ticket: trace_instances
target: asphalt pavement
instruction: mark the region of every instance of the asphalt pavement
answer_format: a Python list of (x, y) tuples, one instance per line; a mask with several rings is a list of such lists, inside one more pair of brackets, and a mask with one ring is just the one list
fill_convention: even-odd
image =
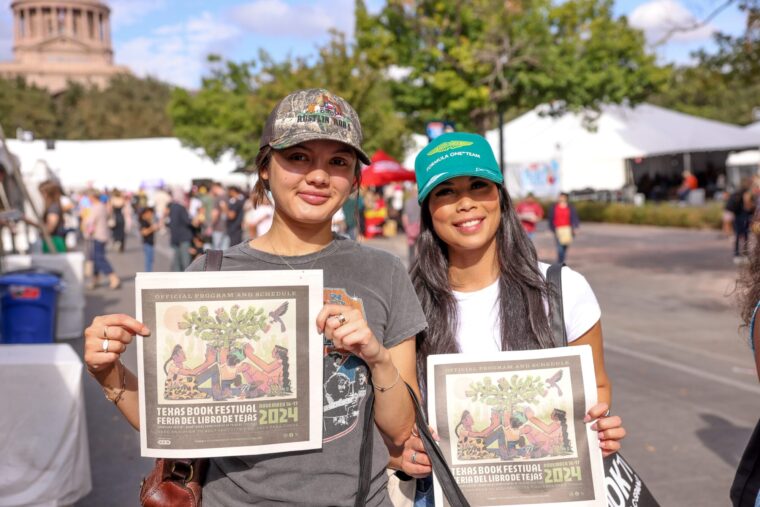
[[(739, 320), (733, 293), (737, 271), (732, 262), (730, 241), (716, 232), (585, 223), (569, 251), (567, 264), (585, 275), (593, 287), (602, 308), (607, 370), (613, 383), (613, 412), (622, 416), (628, 433), (623, 451), (663, 507), (699, 506), (712, 507), (729, 505), (728, 492), (740, 456), (760, 413), (760, 390), (746, 338), (739, 330)], [(76, 505), (84, 507), (137, 506), (139, 482), (152, 465), (152, 460), (139, 457), (139, 435), (125, 422), (94, 381), (86, 379), (85, 390), (94, 490)], [(130, 237), (124, 254), (108, 254), (124, 284), (116, 292), (103, 287), (87, 292), (87, 319), (103, 313), (134, 313), (134, 273), (142, 269), (142, 252), (138, 237)], [(540, 231), (535, 238), (540, 257), (550, 263), (555, 256), (552, 239), (547, 231)], [(405, 238), (371, 240), (369, 244), (404, 257), (406, 253)], [(170, 253), (165, 237), (159, 239), (156, 270), (168, 270)], [(125, 363), (134, 371), (137, 359), (132, 346), (125, 355)], [(81, 355), (82, 339), (69, 341)]]

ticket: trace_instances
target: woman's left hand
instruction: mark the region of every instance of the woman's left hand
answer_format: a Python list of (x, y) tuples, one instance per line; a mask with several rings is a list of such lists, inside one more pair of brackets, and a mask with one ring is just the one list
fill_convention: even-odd
[(371, 331), (360, 310), (348, 306), (336, 304), (326, 304), (317, 315), (317, 328), (320, 333), (324, 333), (326, 337), (332, 341), (335, 348), (347, 351), (361, 358), (371, 367), (384, 359), (388, 351), (379, 342)]
[(622, 425), (622, 419), (618, 416), (605, 416), (610, 407), (605, 403), (599, 403), (589, 409), (583, 421), (588, 423), (595, 420), (594, 424), (590, 428), (598, 432), (599, 444), (604, 458), (620, 450), (621, 446), (620, 441), (626, 436), (626, 431)]

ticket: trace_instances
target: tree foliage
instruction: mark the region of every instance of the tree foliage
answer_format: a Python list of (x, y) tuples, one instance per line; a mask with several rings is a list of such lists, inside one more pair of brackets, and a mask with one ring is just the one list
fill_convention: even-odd
[(34, 132), (39, 137), (53, 137), (56, 131), (57, 121), (56, 112), (52, 98), (46, 90), (28, 84), (21, 78), (15, 79), (0, 79), (0, 120), (5, 130), (5, 134), (10, 137), (15, 135), (16, 128)]
[(427, 121), (437, 118), (457, 121), (461, 129), (483, 132), (492, 126), (498, 110), (524, 110), (542, 103), (552, 103), (555, 112), (598, 108), (602, 103), (640, 102), (657, 88), (662, 79), (652, 55), (646, 54), (643, 35), (629, 26), (625, 18), (613, 18), (611, 0), (572, 0), (554, 3), (550, 0), (474, 0), (470, 2), (451, 0), (389, 0), (378, 15), (368, 15), (361, 1), (357, 1), (357, 39), (360, 50), (366, 52), (372, 66), (386, 69), (394, 65), (407, 69), (409, 74), (394, 86), (396, 103), (418, 130)]
[(522, 403), (533, 405), (537, 403), (539, 396), (544, 396), (546, 392), (544, 382), (540, 377), (529, 375), (522, 377), (515, 374), (509, 379), (502, 377), (493, 382), (490, 376), (486, 376), (482, 381), (472, 383), (464, 394), (474, 402), (481, 402), (499, 409), (507, 414), (511, 414), (515, 405)]
[(338, 32), (333, 32), (330, 42), (319, 48), (315, 59), (289, 58), (277, 62), (262, 50), (257, 59), (243, 63), (224, 62), (217, 56), (210, 57), (210, 62), (215, 65), (210, 75), (203, 79), (201, 88), (196, 94), (176, 89), (171, 102), (170, 110), (177, 136), (189, 145), (202, 148), (210, 158), (217, 160), (225, 153), (232, 152), (239, 158), (241, 166), (251, 168), (258, 150), (260, 136), (269, 113), (279, 100), (295, 90), (306, 88), (326, 88), (348, 100), (357, 111), (363, 125), (365, 150), (371, 153), (380, 147), (396, 157), (403, 154), (408, 133), (403, 119), (396, 113), (387, 82), (382, 72), (368, 65), (364, 56)]
[(652, 102), (662, 106), (675, 109), (683, 112), (730, 123), (748, 124), (754, 121), (753, 110), (760, 107), (760, 37), (756, 32), (748, 31), (744, 35), (736, 37), (723, 34), (714, 35), (717, 49), (713, 54), (702, 50), (694, 54), (697, 63), (692, 66), (672, 67), (667, 85), (661, 93), (652, 98)]
[(28, 84), (22, 78), (0, 79), (0, 118), (9, 136), (18, 128), (32, 132), (36, 138), (59, 139), (112, 139), (171, 136), (173, 131), (167, 108), (171, 95), (171, 86), (151, 78), (140, 78), (125, 74), (114, 77), (106, 88), (88, 87), (71, 81), (65, 90), (56, 96), (51, 96), (47, 90)]
[(250, 306), (242, 311), (239, 305), (233, 305), (228, 313), (224, 307), (218, 307), (212, 316), (207, 306), (201, 306), (198, 311), (194, 311), (183, 314), (183, 320), (178, 323), (179, 329), (184, 330), (187, 336), (193, 335), (205, 341), (210, 342), (211, 346), (218, 349), (223, 348), (229, 349), (240, 344), (244, 340), (260, 340), (259, 331), (263, 330), (266, 325), (266, 317), (263, 309)]
[(116, 139), (173, 136), (173, 127), (167, 111), (173, 87), (153, 78), (140, 78), (127, 74), (122, 74), (112, 78), (108, 86), (102, 89), (95, 87), (85, 87), (76, 83), (70, 83), (65, 91), (56, 98), (59, 124), (57, 137), (61, 139)]

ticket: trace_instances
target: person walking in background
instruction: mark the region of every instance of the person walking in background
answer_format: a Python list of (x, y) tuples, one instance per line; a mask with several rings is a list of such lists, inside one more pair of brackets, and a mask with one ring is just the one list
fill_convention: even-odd
[[(44, 201), (43, 226), (50, 236), (56, 252), (66, 252), (66, 246), (65, 239), (66, 231), (64, 223), (64, 212), (61, 204), (62, 190), (59, 184), (51, 180), (47, 180), (39, 185), (39, 189)], [(50, 253), (47, 243), (43, 241), (42, 244), (44, 253)]]
[(355, 192), (349, 197), (343, 206), (342, 209), (344, 217), (345, 229), (345, 234), (351, 239), (356, 241), (359, 229), (359, 218), (361, 213), (359, 210), (359, 205), (362, 199), (358, 192)]
[[(251, 208), (245, 213), (245, 219), (248, 236), (251, 239), (262, 236), (268, 232), (272, 225), (274, 214), (274, 210), (268, 198), (256, 207), (252, 206), (252, 200), (247, 200), (247, 204), (250, 204)], [(256, 194), (252, 193), (252, 197)]]
[(529, 193), (524, 200), (523, 200), (516, 205), (516, 211), (523, 227), (528, 236), (532, 241), (536, 229), (537, 223), (541, 221), (544, 216), (544, 212), (543, 208), (532, 193)]
[(115, 274), (106, 254), (106, 246), (109, 239), (108, 214), (107, 205), (103, 202), (102, 197), (97, 191), (91, 189), (89, 196), (91, 203), (90, 211), (85, 224), (85, 228), (87, 235), (91, 240), (93, 267), (93, 273), (88, 288), (93, 289), (99, 285), (99, 279), (101, 274), (109, 277), (109, 288), (116, 289), (120, 287), (120, 278)]
[(229, 238), (229, 246), (237, 245), (243, 241), (243, 225), (245, 198), (240, 188), (233, 186), (228, 187), (228, 199), (226, 207), (226, 231)]
[(158, 221), (163, 224), (168, 219), (168, 207), (172, 199), (170, 195), (163, 186), (156, 190), (153, 196), (154, 210)]
[(225, 250), (230, 246), (229, 239), (227, 235), (226, 218), (226, 200), (225, 191), (222, 185), (217, 182), (213, 183), (211, 192), (214, 200), (211, 217), (212, 241), (212, 249)]
[(140, 209), (139, 222), (140, 234), (143, 240), (144, 266), (145, 272), (152, 272), (154, 263), (155, 253), (155, 232), (160, 228), (160, 224), (156, 222), (154, 210), (151, 206)]
[(689, 170), (684, 170), (682, 174), (683, 180), (677, 191), (678, 200), (683, 202), (687, 201), (690, 193), (698, 188), (698, 181), (695, 175)]
[(414, 185), (410, 190), (407, 198), (403, 205), (402, 220), (402, 224), (407, 238), (408, 252), (408, 260), (410, 267), (416, 258), (416, 242), (420, 232), (421, 209), (417, 200), (417, 189)]
[(569, 194), (562, 192), (559, 197), (558, 202), (550, 207), (547, 219), (551, 230), (554, 233), (558, 257), (557, 263), (564, 263), (566, 258), (568, 248), (573, 241), (580, 224), (579, 218), (574, 206), (569, 203)]
[(743, 262), (747, 259), (749, 230), (751, 218), (755, 212), (756, 204), (754, 196), (751, 190), (751, 181), (748, 179), (744, 179), (741, 184), (740, 188), (730, 196), (726, 204), (725, 210), (733, 214), (734, 248), (734, 263), (739, 264)]
[(123, 254), (125, 246), (126, 233), (131, 223), (131, 212), (128, 208), (129, 204), (122, 194), (118, 189), (114, 189), (111, 194), (109, 206), (109, 225), (111, 229), (111, 234), (114, 245), (114, 249)]
[(185, 271), (191, 262), (191, 258), (190, 249), (193, 238), (193, 225), (186, 206), (186, 195), (181, 189), (177, 188), (173, 190), (173, 199), (169, 206), (168, 218), (169, 222), (170, 239), (170, 243), (173, 250), (172, 271)]

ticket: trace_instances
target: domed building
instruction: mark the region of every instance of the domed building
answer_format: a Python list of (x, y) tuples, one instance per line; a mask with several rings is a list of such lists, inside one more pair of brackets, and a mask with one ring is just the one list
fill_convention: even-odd
[(104, 2), (97, 0), (14, 0), (11, 5), (14, 17), (14, 62), (0, 62), (0, 77), (23, 76), (29, 82), (48, 89), (53, 93), (62, 92), (69, 80), (103, 87), (114, 74), (129, 72), (128, 68), (114, 65), (110, 26), (110, 9)]

